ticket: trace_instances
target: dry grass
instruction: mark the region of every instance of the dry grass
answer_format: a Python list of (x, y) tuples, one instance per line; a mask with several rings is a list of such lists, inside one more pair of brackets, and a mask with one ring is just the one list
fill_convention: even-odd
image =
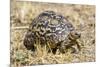
[[(48, 64), (71, 63), (88, 62), (94, 62), (95, 60), (95, 6), (93, 5), (82, 5), (64, 4), (57, 4), (43, 3), (25, 2), (15, 2), (11, 3), (11, 50), (10, 48), (11, 54), (11, 65), (12, 67), (25, 66), (33, 65), (44, 64)], [(81, 39), (80, 37), (79, 42), (81, 46), (81, 48), (82, 48), (80, 52), (76, 54), (71, 54), (70, 52), (64, 53), (66, 54), (59, 53), (59, 51), (57, 51), (57, 53), (55, 55), (51, 53), (48, 53), (45, 46), (41, 48), (38, 44), (36, 44), (38, 49), (36, 52), (34, 52), (27, 50), (23, 44), (23, 40), (26, 33), (28, 27), (32, 20), (32, 19), (45, 10), (52, 10), (58, 13), (60, 13), (66, 17), (75, 27), (80, 33), (81, 31)]]

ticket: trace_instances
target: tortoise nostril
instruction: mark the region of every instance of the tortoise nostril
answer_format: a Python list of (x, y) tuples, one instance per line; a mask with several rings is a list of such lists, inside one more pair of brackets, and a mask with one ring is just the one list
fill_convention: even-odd
[(78, 37), (79, 37), (80, 39), (81, 35), (80, 33)]

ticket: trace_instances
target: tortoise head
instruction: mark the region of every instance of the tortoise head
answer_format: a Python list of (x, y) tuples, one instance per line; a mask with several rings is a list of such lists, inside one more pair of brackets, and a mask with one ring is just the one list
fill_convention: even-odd
[(69, 37), (71, 40), (75, 40), (80, 38), (81, 37), (81, 33), (79, 33), (79, 32), (75, 30), (76, 31), (71, 31), (69, 35)]

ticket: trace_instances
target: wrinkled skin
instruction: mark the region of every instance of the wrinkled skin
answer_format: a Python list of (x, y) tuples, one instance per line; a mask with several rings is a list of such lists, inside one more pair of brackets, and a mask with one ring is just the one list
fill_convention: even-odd
[(65, 39), (63, 42), (62, 42), (60, 47), (59, 48), (62, 53), (65, 53), (66, 51), (66, 49), (72, 48), (72, 53), (73, 53), (77, 52), (75, 48), (72, 46), (76, 45), (78, 49), (79, 52), (81, 49), (81, 48), (77, 40), (78, 39), (81, 37), (81, 34), (76, 32), (77, 31), (71, 31), (69, 35), (68, 36), (67, 42)]

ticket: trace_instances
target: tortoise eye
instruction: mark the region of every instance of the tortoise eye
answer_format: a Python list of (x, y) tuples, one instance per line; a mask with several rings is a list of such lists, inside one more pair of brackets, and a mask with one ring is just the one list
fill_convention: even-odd
[(75, 37), (76, 35), (79, 39), (81, 36), (81, 34), (79, 33), (75, 33)]

